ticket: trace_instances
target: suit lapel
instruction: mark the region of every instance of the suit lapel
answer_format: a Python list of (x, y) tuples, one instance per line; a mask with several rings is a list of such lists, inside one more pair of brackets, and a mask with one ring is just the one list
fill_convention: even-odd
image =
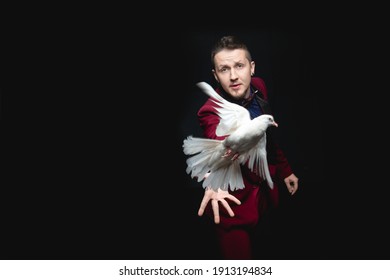
[(271, 109), (268, 102), (259, 96), (259, 91), (257, 91), (256, 94), (256, 99), (262, 110), (263, 114), (272, 114), (271, 111)]

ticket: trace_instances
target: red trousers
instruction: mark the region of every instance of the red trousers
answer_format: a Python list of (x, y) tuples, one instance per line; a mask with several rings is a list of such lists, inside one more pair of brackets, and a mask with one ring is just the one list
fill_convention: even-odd
[[(262, 217), (263, 213), (270, 207), (278, 207), (278, 188), (275, 182), (273, 189), (270, 189), (266, 183), (261, 183), (256, 186), (252, 184), (250, 186), (246, 185), (244, 189), (232, 192), (231, 193), (241, 201), (241, 205), (237, 205), (233, 202), (227, 201), (235, 214), (235, 217), (230, 217), (224, 207), (220, 203), (220, 223), (215, 225), (217, 238), (219, 243), (220, 252), (223, 259), (252, 259), (253, 255), (252, 248), (252, 236), (254, 228), (258, 225), (259, 221)], [(213, 218), (213, 212), (209, 202), (209, 204), (206, 209), (207, 215), (211, 218)]]

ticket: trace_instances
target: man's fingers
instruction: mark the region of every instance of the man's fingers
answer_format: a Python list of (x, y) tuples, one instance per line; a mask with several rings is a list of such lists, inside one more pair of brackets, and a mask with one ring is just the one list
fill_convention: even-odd
[(198, 216), (202, 216), (207, 205), (210, 199), (210, 196), (209, 196), (205, 194), (201, 202), (198, 212)]
[(206, 191), (202, 200), (200, 206), (198, 210), (198, 216), (202, 216), (203, 215), (208, 203), (209, 203), (211, 199), (211, 204), (214, 216), (214, 221), (216, 224), (220, 223), (219, 204), (219, 200), (231, 217), (234, 217), (235, 215), (232, 209), (229, 204), (225, 199), (229, 199), (238, 205), (241, 205), (241, 201), (232, 195), (229, 195), (227, 192), (223, 191), (218, 191), (218, 192), (206, 190)]
[(291, 195), (295, 194), (296, 190), (297, 192), (298, 186), (298, 182), (293, 180), (285, 180), (285, 183), (289, 192)]
[(231, 217), (235, 217), (233, 216), (235, 215), (233, 211), (229, 205), (225, 200), (222, 200), (220, 201), (225, 208), (228, 212)]
[(231, 200), (236, 203), (236, 204), (241, 205), (240, 199), (239, 201), (236, 197), (232, 196), (234, 195), (230, 195), (226, 197)]
[(218, 201), (214, 200), (211, 201), (211, 202), (214, 215), (214, 222), (217, 224), (219, 224), (220, 220), (219, 212), (219, 208)]
[(292, 193), (292, 195), (295, 194), (296, 190), (297, 192), (298, 186), (296, 182), (294, 182), (293, 184), (292, 191), (291, 195)]
[(295, 186), (294, 186), (291, 191), (291, 195), (294, 195), (296, 192), (298, 188)]

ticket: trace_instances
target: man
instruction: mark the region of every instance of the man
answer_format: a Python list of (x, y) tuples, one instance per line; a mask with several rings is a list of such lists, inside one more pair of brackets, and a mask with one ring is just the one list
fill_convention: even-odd
[[(201, 217), (204, 212), (214, 218), (217, 234), (222, 255), (226, 259), (249, 259), (253, 257), (252, 249), (253, 243), (252, 234), (267, 207), (278, 207), (278, 185), (284, 184), (292, 196), (298, 190), (298, 179), (294, 174), (285, 156), (273, 139), (271, 131), (267, 131), (267, 157), (270, 174), (274, 182), (274, 189), (270, 188), (264, 180), (249, 169), (247, 165), (242, 165), (241, 170), (245, 187), (244, 189), (229, 191), (206, 189), (198, 213)], [(262, 114), (271, 114), (267, 98), (267, 91), (263, 80), (257, 77), (253, 77), (255, 69), (255, 64), (246, 45), (233, 36), (225, 36), (218, 41), (212, 50), (211, 55), (213, 68), (212, 72), (219, 85), (217, 92), (228, 101), (233, 102), (245, 107), (249, 112), (252, 119)], [(198, 112), (199, 121), (205, 137), (212, 139), (217, 139), (221, 140), (228, 136), (216, 136), (216, 129), (219, 122), (219, 117), (215, 107), (215, 103), (208, 99)], [(219, 209), (219, 202), (223, 207)]]

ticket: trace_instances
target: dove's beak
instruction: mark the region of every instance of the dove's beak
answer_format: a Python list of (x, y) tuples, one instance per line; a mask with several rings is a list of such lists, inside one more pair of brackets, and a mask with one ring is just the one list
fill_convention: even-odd
[(276, 127), (278, 127), (278, 124), (275, 122), (273, 122), (273, 125)]

